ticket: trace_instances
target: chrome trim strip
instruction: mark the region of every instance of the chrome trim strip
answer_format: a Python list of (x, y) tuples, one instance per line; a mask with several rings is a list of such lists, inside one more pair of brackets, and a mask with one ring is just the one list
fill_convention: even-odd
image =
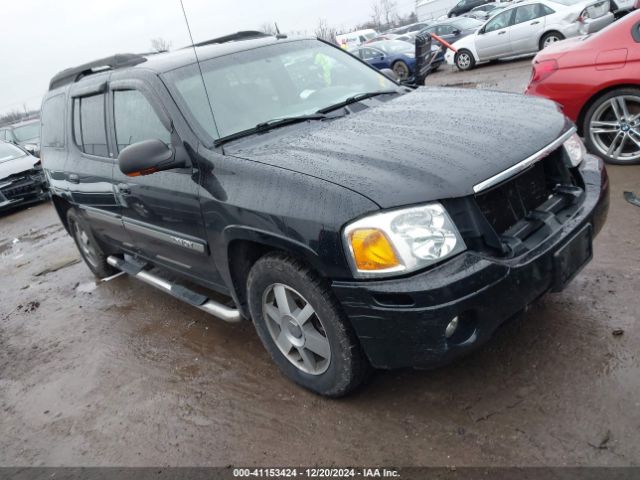
[(187, 250), (202, 254), (206, 254), (206, 243), (199, 239), (156, 227), (149, 226), (128, 218), (123, 218), (124, 228), (172, 245), (181, 247)]
[(558, 148), (572, 136), (577, 131), (575, 127), (572, 127), (560, 137), (550, 144), (538, 152), (517, 164), (478, 184), (473, 187), (474, 193), (479, 193), (503, 182), (525, 170), (538, 161), (542, 159)]
[(185, 269), (192, 269), (192, 267), (183, 263), (177, 261), (166, 257), (161, 255), (156, 255), (156, 258), (162, 261), (168, 262), (175, 265)]
[[(241, 321), (242, 317), (239, 310), (231, 308), (227, 306), (209, 299), (205, 303), (196, 307), (226, 322), (233, 323), (237, 323)], [(139, 271), (137, 274), (132, 276), (150, 285), (172, 294), (174, 284), (146, 271)], [(110, 256), (106, 261), (113, 267), (120, 269), (124, 261), (116, 257)]]
[(79, 207), (84, 211), (86, 215), (93, 219), (103, 221), (115, 225), (122, 227), (122, 219), (120, 215), (110, 212), (86, 206)]

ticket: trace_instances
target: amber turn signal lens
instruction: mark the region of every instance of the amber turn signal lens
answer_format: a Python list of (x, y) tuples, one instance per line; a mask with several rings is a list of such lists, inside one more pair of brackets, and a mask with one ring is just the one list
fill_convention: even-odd
[(357, 268), (362, 271), (368, 271), (383, 270), (399, 266), (400, 263), (391, 244), (386, 236), (382, 231), (375, 229), (358, 229), (350, 233), (350, 239)]

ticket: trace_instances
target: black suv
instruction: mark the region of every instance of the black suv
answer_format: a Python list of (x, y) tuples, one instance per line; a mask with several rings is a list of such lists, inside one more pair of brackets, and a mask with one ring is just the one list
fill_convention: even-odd
[[(42, 108), (42, 161), (51, 185), (55, 207), (90, 269), (101, 278), (122, 270), (224, 320), (252, 319), (263, 344), (284, 373), (302, 386), (327, 396), (341, 396), (356, 387), (373, 368), (432, 367), (448, 362), (486, 342), (497, 327), (548, 291), (560, 291), (592, 257), (592, 239), (602, 226), (608, 209), (608, 180), (601, 160), (586, 153), (574, 127), (550, 100), (486, 91), (402, 87), (343, 50), (315, 39), (251, 38), (240, 34), (179, 51), (149, 56), (119, 55), (61, 72), (53, 79)], [(211, 293), (226, 295), (228, 302), (213, 301)]]

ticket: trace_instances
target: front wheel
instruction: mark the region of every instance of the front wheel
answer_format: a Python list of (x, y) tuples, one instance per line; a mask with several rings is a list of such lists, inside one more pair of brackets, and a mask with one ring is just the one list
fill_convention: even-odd
[(621, 88), (612, 91), (599, 98), (587, 111), (582, 126), (586, 144), (590, 151), (600, 156), (607, 162), (613, 164), (640, 164), (640, 89), (628, 88)]
[(455, 56), (455, 63), (457, 67), (460, 71), (465, 71), (473, 69), (475, 66), (475, 60), (471, 52), (463, 49), (457, 52)]
[(564, 35), (558, 32), (553, 31), (547, 33), (541, 38), (539, 46), (541, 50), (557, 42), (565, 39)]
[(338, 397), (348, 394), (361, 384), (369, 370), (369, 365), (349, 324), (325, 282), (312, 271), (297, 261), (283, 254), (272, 254), (259, 259), (251, 270), (247, 283), (247, 289), (250, 312), (258, 334), (263, 344), (283, 373), (296, 383), (316, 393), (331, 397)]

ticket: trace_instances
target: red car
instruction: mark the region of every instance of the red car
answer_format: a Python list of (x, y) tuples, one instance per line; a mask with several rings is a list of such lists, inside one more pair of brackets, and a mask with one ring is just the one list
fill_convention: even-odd
[(559, 42), (544, 49), (534, 59), (531, 79), (525, 93), (549, 98), (563, 106), (565, 114), (575, 122), (589, 150), (611, 163), (622, 164), (640, 163), (640, 11), (635, 11), (595, 34)]

